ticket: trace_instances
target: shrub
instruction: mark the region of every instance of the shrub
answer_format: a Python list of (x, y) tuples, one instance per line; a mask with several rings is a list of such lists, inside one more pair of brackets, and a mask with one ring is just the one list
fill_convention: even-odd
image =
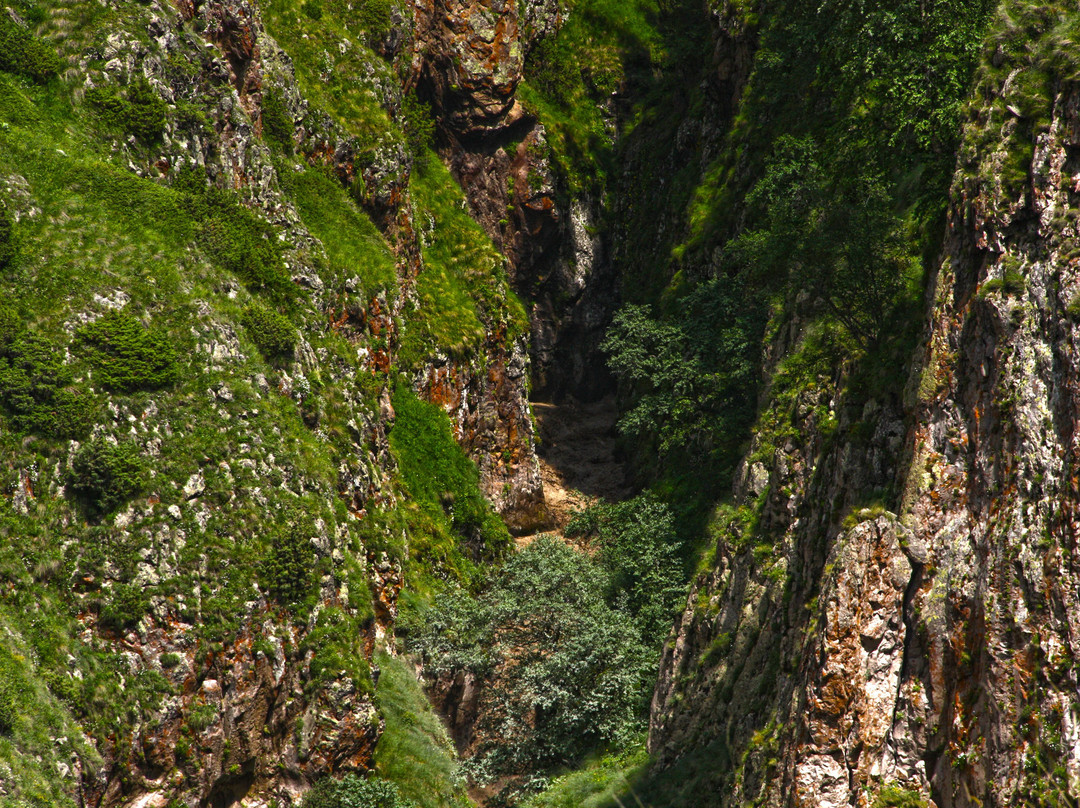
[(1074, 322), (1080, 322), (1080, 294), (1077, 294), (1071, 299), (1066, 308), (1065, 312), (1067, 317)]
[(317, 21), (322, 19), (323, 13), (321, 4), (317, 1), (305, 2), (302, 7), (304, 13), (311, 19)]
[(872, 808), (924, 808), (927, 804), (917, 791), (905, 789), (891, 785), (885, 785), (875, 799)]
[(123, 95), (117, 88), (110, 86), (98, 86), (87, 91), (85, 100), (92, 105), (103, 120), (129, 134), (134, 135), (146, 143), (153, 143), (161, 138), (165, 126), (167, 106), (145, 79), (140, 79), (131, 83)]
[(141, 587), (128, 584), (117, 584), (109, 594), (108, 600), (103, 604), (99, 617), (99, 621), (102, 626), (119, 632), (125, 631), (135, 627), (148, 610), (149, 604), (146, 593)]
[(241, 317), (241, 322), (263, 355), (269, 359), (292, 356), (297, 338), (297, 331), (289, 319), (256, 299), (244, 308)]
[(215, 705), (204, 703), (199, 703), (192, 708), (188, 714), (187, 719), (188, 724), (195, 732), (201, 732), (215, 723), (219, 714), (219, 710)]
[(359, 21), (362, 28), (367, 32), (369, 43), (378, 40), (382, 40), (390, 30), (392, 22), (391, 0), (361, 0), (354, 5), (359, 14)]
[(160, 657), (160, 664), (162, 668), (168, 670), (177, 667), (183, 661), (181, 656), (175, 652), (167, 652)]
[(499, 556), (509, 544), (509, 535), (504, 524), (496, 515), (479, 491), (479, 475), (475, 465), (463, 452), (455, 440), (449, 418), (439, 407), (419, 400), (409, 388), (398, 387), (393, 398), (396, 420), (389, 438), (411, 495), (431, 512), (440, 512), (449, 518), (452, 530), (470, 547), (474, 556), (493, 559)]
[(402, 797), (394, 784), (376, 779), (363, 779), (351, 774), (339, 780), (323, 779), (306, 795), (301, 808), (414, 808), (414, 803)]
[(138, 445), (132, 442), (111, 443), (102, 438), (96, 438), (80, 448), (73, 458), (67, 481), (68, 488), (90, 518), (99, 518), (111, 512), (140, 493), (144, 487), (146, 469)]
[(17, 718), (17, 700), (14, 686), (8, 673), (0, 667), (0, 736), (10, 735), (14, 730)]
[(8, 304), (0, 303), (0, 355), (7, 355), (22, 329), (22, 321), (17, 312)]
[(16, 22), (5, 12), (0, 15), (0, 70), (21, 74), (43, 83), (62, 69), (63, 63), (55, 51), (35, 37), (29, 30)]
[(315, 578), (315, 551), (309, 539), (316, 533), (311, 519), (294, 510), (289, 510), (281, 521), (282, 525), (272, 534), (270, 551), (263, 565), (262, 578), (270, 597), (282, 606), (297, 611), (303, 606), (311, 593)]
[(269, 142), (276, 145), (288, 154), (293, 153), (293, 124), (289, 116), (282, 97), (276, 88), (269, 86), (264, 90), (262, 101), (262, 129), (264, 138)]
[(487, 684), (481, 696), (478, 736), (483, 739), (474, 763), (486, 775), (540, 773), (577, 760), (603, 744), (625, 742), (643, 727), (657, 654), (645, 648), (630, 621), (605, 601), (606, 579), (603, 569), (586, 557), (549, 536), (542, 536), (510, 559), (478, 599), (456, 593), (439, 597), (428, 612), (419, 616), (411, 637), (434, 673), (470, 670), (483, 675)]
[(417, 98), (415, 91), (403, 95), (401, 111), (402, 127), (404, 131), (406, 143), (414, 159), (420, 162), (424, 159), (428, 149), (434, 143), (435, 127), (435, 122), (430, 106)]
[(156, 389), (172, 385), (179, 379), (179, 370), (175, 352), (164, 334), (146, 327), (126, 309), (110, 311), (95, 321), (79, 329), (78, 336), (87, 350), (101, 381), (108, 389), (119, 392), (131, 392), (142, 389)]
[(0, 272), (8, 269), (14, 261), (16, 256), (16, 246), (13, 223), (5, 205), (0, 200)]
[(272, 227), (253, 212), (241, 205), (235, 194), (208, 185), (205, 173), (202, 169), (186, 168), (178, 172), (173, 188), (185, 194), (184, 205), (188, 213), (200, 223), (201, 246), (214, 263), (235, 274), (251, 289), (264, 290), (279, 300), (291, 299), (294, 289), (292, 282), (284, 267), (281, 246)]
[[(89, 394), (73, 386), (71, 371), (63, 362), (63, 351), (42, 337), (31, 334), (23, 334), (13, 339), (0, 353), (0, 401), (8, 411), (15, 429), (22, 432), (33, 432), (56, 438), (81, 438), (88, 430), (93, 420), (94, 400)], [(19, 326), (12, 325), (10, 313), (7, 320), (8, 335)]]

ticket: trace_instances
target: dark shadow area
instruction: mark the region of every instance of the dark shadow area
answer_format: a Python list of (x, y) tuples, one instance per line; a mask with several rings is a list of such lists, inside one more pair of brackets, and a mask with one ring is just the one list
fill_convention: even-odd
[(617, 425), (619, 415), (614, 395), (608, 395), (595, 401), (583, 402), (569, 396), (556, 403), (532, 402), (540, 439), (538, 453), (541, 460), (547, 504), (560, 528), (572, 510), (585, 504), (575, 493), (612, 502), (624, 501), (634, 493), (619, 444)]

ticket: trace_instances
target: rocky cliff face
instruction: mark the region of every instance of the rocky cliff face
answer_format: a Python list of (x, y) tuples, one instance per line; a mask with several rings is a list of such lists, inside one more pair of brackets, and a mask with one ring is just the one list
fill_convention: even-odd
[(430, 3), (417, 8), (418, 91), (433, 102), (440, 135), (440, 153), (466, 191), (472, 214), (507, 257), (513, 286), (530, 304), (530, 355), (537, 395), (546, 399), (571, 394), (590, 400), (609, 390), (610, 380), (596, 348), (618, 303), (615, 273), (597, 233), (601, 202), (562, 186), (553, 164), (544, 124), (516, 96), (527, 54), (544, 37), (558, 32), (566, 12), (561, 4), (547, 0), (523, 3), (485, 2)]
[[(694, 583), (689, 605), (668, 645), (653, 708), (650, 746), (666, 766), (698, 745), (730, 773), (716, 779), (702, 804), (972, 806), (1073, 803), (1080, 788), (1077, 747), (1074, 546), (1075, 540), (1077, 371), (1073, 303), (1077, 293), (1074, 216), (1077, 88), (1052, 67), (1036, 112), (1021, 112), (1012, 100), (1026, 71), (1046, 69), (997, 51), (993, 72), (981, 74), (978, 108), (965, 132), (939, 263), (929, 285), (924, 338), (904, 372), (911, 376), (902, 400), (868, 402), (860, 413), (845, 411), (844, 375), (823, 379), (794, 402), (802, 436), (762, 452), (760, 436), (738, 475), (735, 502), (755, 512), (756, 528), (737, 518), (720, 529), (714, 565)], [(897, 490), (892, 509), (864, 506), (873, 490)], [(781, 356), (798, 336), (795, 324), (773, 347)], [(1002, 163), (1024, 151), (1019, 173), (1008, 174)], [(1047, 25), (1032, 50), (1048, 47), (1055, 35)], [(853, 439), (846, 427), (858, 420), (870, 427)], [(746, 547), (747, 532), (773, 547)]]

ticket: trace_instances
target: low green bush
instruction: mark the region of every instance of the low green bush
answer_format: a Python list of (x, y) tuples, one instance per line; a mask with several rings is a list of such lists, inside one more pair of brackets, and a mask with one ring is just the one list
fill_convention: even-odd
[(289, 319), (258, 300), (253, 300), (242, 312), (241, 321), (250, 336), (264, 356), (269, 359), (291, 357), (297, 340), (297, 331)]
[(178, 380), (180, 371), (175, 352), (165, 334), (152, 328), (148, 328), (127, 309), (110, 311), (95, 321), (79, 329), (77, 335), (91, 360), (102, 384), (110, 390), (128, 393), (137, 390), (159, 389), (170, 386)]
[(1066, 307), (1065, 312), (1069, 319), (1075, 322), (1080, 322), (1080, 294), (1076, 294), (1070, 301)]
[(392, 25), (392, 7), (391, 0), (361, 0), (352, 4), (354, 11), (358, 16), (358, 20), (360, 25), (368, 35), (368, 43), (383, 39), (389, 31)]
[(4, 203), (0, 199), (0, 271), (6, 270), (14, 262), (16, 255), (16, 246), (13, 221)]
[(178, 172), (173, 187), (184, 194), (183, 207), (199, 224), (200, 245), (214, 263), (235, 274), (251, 290), (262, 290), (278, 301), (292, 300), (296, 291), (284, 265), (281, 246), (274, 228), (252, 211), (242, 205), (236, 194), (208, 185), (205, 170), (186, 168)]
[(63, 67), (63, 62), (55, 51), (37, 38), (26, 28), (14, 21), (6, 12), (0, 15), (0, 70), (24, 75), (38, 82), (43, 82), (59, 72)]
[[(72, 372), (63, 362), (64, 350), (36, 334), (20, 334), (0, 350), (0, 402), (8, 412), (15, 430), (58, 438), (80, 438), (85, 435), (94, 419), (96, 403), (91, 395), (73, 383)], [(7, 334), (19, 328), (7, 317)]]
[(1007, 269), (1002, 278), (994, 278), (987, 281), (980, 287), (978, 295), (982, 299), (992, 294), (1000, 292), (1005, 297), (1015, 297), (1021, 295), (1026, 288), (1026, 280), (1020, 272), (1012, 269)]
[(67, 480), (68, 490), (90, 518), (95, 519), (113, 512), (120, 506), (141, 493), (145, 484), (146, 466), (138, 445), (132, 442), (113, 443), (101, 438), (96, 438), (81, 447), (74, 456)]
[(131, 83), (124, 94), (114, 86), (98, 86), (88, 90), (85, 97), (101, 118), (109, 124), (137, 137), (147, 144), (160, 140), (165, 126), (167, 106), (144, 78)]
[(417, 98), (415, 92), (406, 93), (402, 100), (401, 115), (403, 128), (407, 145), (415, 161), (424, 161), (429, 149), (434, 143), (436, 125), (430, 106)]
[(925, 808), (927, 802), (921, 797), (917, 791), (905, 789), (892, 785), (885, 785), (874, 800), (872, 808)]
[(287, 154), (292, 154), (294, 149), (293, 138), (293, 125), (280, 92), (272, 86), (267, 86), (264, 90), (262, 100), (262, 129), (264, 139), (280, 148)]
[(99, 616), (99, 622), (102, 627), (120, 632), (133, 629), (147, 612), (149, 605), (147, 594), (142, 587), (128, 584), (117, 584), (111, 591), (107, 600), (103, 603)]
[(18, 714), (15, 690), (10, 678), (4, 670), (0, 667), (0, 736), (10, 735), (14, 730)]
[(432, 513), (442, 514), (449, 518), (452, 529), (465, 543), (475, 557), (491, 560), (500, 556), (509, 545), (509, 535), (504, 524), (494, 512), (479, 490), (479, 476), (476, 466), (463, 452), (455, 440), (448, 416), (438, 407), (418, 399), (412, 391), (402, 386), (397, 389), (393, 398), (396, 420), (390, 435), (390, 444), (396, 455), (407, 486), (413, 497)]
[(310, 599), (315, 581), (315, 551), (310, 539), (315, 533), (313, 521), (296, 510), (290, 510), (283, 516), (276, 531), (271, 537), (269, 553), (264, 561), (261, 575), (265, 587), (271, 598), (281, 606), (296, 612), (303, 608)]
[(376, 779), (363, 779), (351, 774), (339, 780), (323, 779), (306, 795), (301, 808), (414, 808), (415, 804), (401, 796), (394, 784)]

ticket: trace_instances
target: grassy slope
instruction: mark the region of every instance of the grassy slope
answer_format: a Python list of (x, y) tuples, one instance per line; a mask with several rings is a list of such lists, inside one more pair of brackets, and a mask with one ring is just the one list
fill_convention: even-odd
[(467, 808), (471, 803), (465, 793), (463, 779), (459, 771), (452, 743), (438, 716), (434, 712), (411, 668), (404, 660), (381, 653), (375, 658), (381, 672), (376, 693), (376, 702), (386, 723), (375, 752), (375, 774), (397, 784), (402, 795), (415, 802), (418, 808)]
[[(105, 642), (80, 637), (79, 615), (84, 608), (107, 609), (116, 597), (136, 593), (132, 622), (159, 597), (182, 605), (202, 590), (196, 621), (201, 642), (228, 641), (270, 551), (275, 531), (264, 526), (280, 508), (295, 506), (345, 531), (344, 545), (362, 558), (364, 549), (408, 550), (388, 537), (387, 522), (413, 532), (416, 548), (447, 542), (447, 553), (460, 555), (451, 519), (438, 508), (416, 519), (408, 506), (354, 525), (336, 494), (338, 465), (356, 451), (347, 438), (359, 412), (372, 409), (381, 382), (358, 366), (356, 346), (326, 325), (325, 316), (301, 298), (283, 307), (319, 360), (305, 369), (311, 394), (290, 396), (260, 391), (255, 378), (281, 379), (281, 362), (264, 359), (240, 321), (246, 302), (263, 293), (245, 290), (202, 239), (201, 222), (183, 193), (133, 175), (109, 150), (115, 132), (71, 92), (82, 81), (77, 71), (42, 84), (0, 71), (0, 174), (10, 206), (22, 216), (15, 229), (20, 255), (0, 289), (23, 325), (64, 352), (81, 313), (102, 309), (95, 297), (120, 299), (169, 338), (180, 361), (179, 381), (168, 389), (119, 393), (96, 389), (89, 359), (72, 351), (75, 383), (89, 392), (97, 431), (137, 442), (150, 460), (152, 477), (134, 503), (138, 533), (118, 529), (111, 515), (100, 526), (84, 522), (61, 495), (70, 448), (67, 441), (0, 428), (0, 450), (8, 492), (21, 484), (17, 470), (27, 469), (35, 494), (27, 514), (15, 513), (9, 500), (0, 502), (0, 695), (13, 705), (10, 731), (0, 734), (0, 806), (65, 805), (74, 783), (56, 767), (70, 764), (69, 749), (93, 762), (80, 728), (102, 743), (147, 717), (175, 687), (158, 674), (127, 675), (127, 663)], [(433, 165), (413, 182), (419, 205), (436, 223), (426, 255), (432, 269), (418, 290), (424, 302), (415, 323), (405, 321), (414, 366), (444, 343), (476, 352), (483, 332), (480, 314), (511, 337), (524, 331), (524, 311), (508, 294), (499, 256), (460, 207), (461, 193), (440, 165)], [(300, 13), (300, 2), (266, 2), (267, 28), (295, 58), (300, 86), (310, 101), (331, 113), (343, 128), (370, 144), (400, 137), (366, 75), (396, 78), (364, 45), (355, 21), (328, 13), (318, 22)], [(315, 169), (293, 172), (294, 158), (278, 155), (283, 188), (326, 253), (308, 257), (328, 288), (335, 291), (355, 276), (365, 297), (398, 295), (394, 256), (382, 237), (337, 181)], [(120, 23), (129, 24), (147, 11), (136, 1), (112, 9), (60, 0), (45, 4), (37, 29), (72, 58)], [(318, 629), (320, 670), (345, 668), (356, 629), (371, 613), (370, 604), (356, 597), (345, 622)], [(133, 584), (155, 530), (184, 529), (188, 542), (173, 562), (176, 574), (156, 584)], [(418, 702), (408, 671), (390, 665), (383, 688), (391, 727), (408, 725)], [(203, 472), (211, 520), (205, 525), (177, 490), (192, 474)], [(216, 368), (199, 349), (234, 332), (243, 354)], [(347, 58), (332, 57), (330, 82), (319, 77), (320, 56), (345, 35), (358, 43)], [(350, 555), (331, 572), (366, 594), (365, 574)], [(419, 579), (466, 575), (423, 557), (410, 567)], [(424, 474), (436, 474), (421, 461), (409, 466), (413, 487), (427, 491)], [(470, 464), (448, 437), (438, 445), (462, 469)], [(475, 475), (463, 474), (459, 496), (477, 498)], [(72, 578), (92, 581), (89, 593), (71, 591)], [(228, 400), (207, 394), (223, 383), (232, 395)], [(414, 778), (384, 761), (387, 776)], [(206, 573), (229, 559), (229, 574)], [(170, 504), (182, 508), (179, 523), (166, 512)], [(304, 421), (316, 410), (317, 429)]]

